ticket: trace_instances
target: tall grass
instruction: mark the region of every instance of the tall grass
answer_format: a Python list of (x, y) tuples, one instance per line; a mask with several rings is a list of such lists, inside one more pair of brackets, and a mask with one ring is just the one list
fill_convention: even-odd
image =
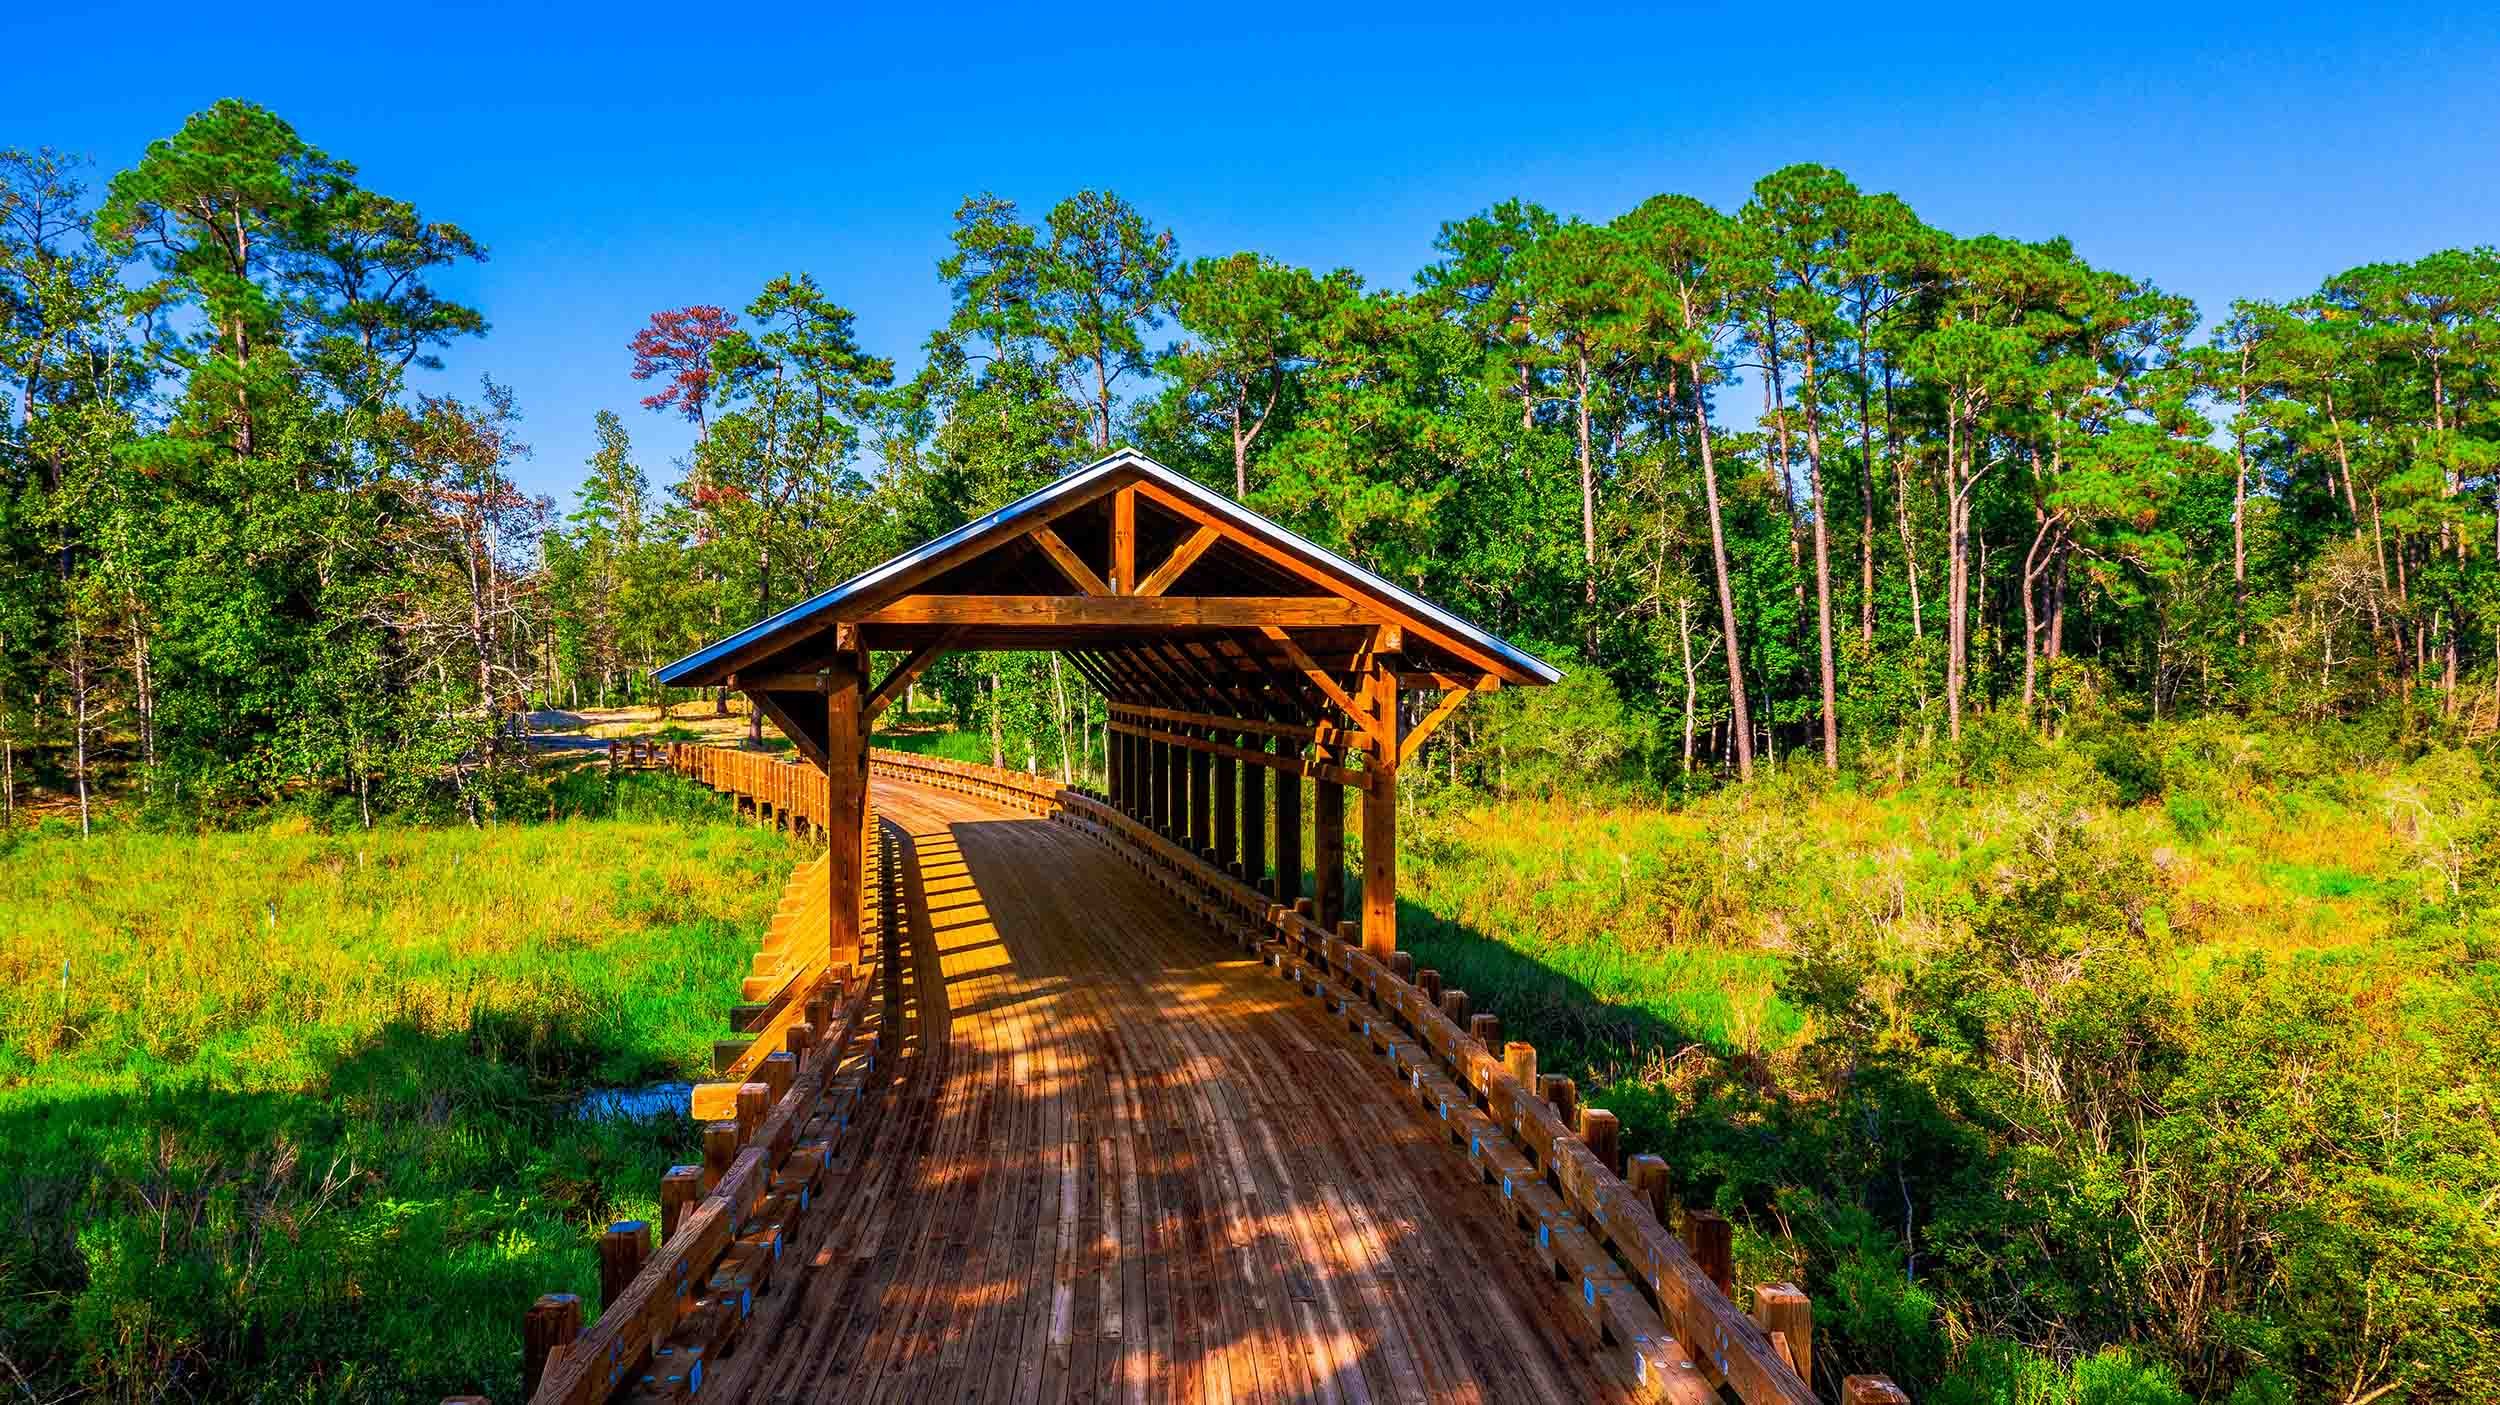
[(571, 1115), (582, 1091), (698, 1072), (797, 851), (670, 777), (625, 777), (610, 816), (509, 826), (316, 833), (297, 821), (259, 832), (34, 839), (0, 863), (0, 1182), (0, 1337), (11, 1366), (47, 1397), (75, 1386), (109, 1399), (261, 1398), (388, 1400), (518, 1391), (518, 1311), (538, 1292), (571, 1289), (595, 1301), (591, 1236), (613, 1217), (652, 1214), (658, 1173), (694, 1145), (686, 1123), (590, 1124)]

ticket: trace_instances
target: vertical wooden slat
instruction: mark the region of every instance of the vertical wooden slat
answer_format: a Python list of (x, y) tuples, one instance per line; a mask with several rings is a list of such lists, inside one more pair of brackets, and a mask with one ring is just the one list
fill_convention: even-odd
[[(1345, 786), (1322, 777), (1312, 782), (1312, 845), (1313, 895), (1320, 924), (1332, 928), (1346, 916), (1344, 885)], [(1318, 748), (1318, 758), (1331, 764), (1342, 764), (1343, 754), (1333, 748)]]
[(1397, 949), (1396, 869), (1399, 690), (1395, 657), (1374, 656), (1364, 679), (1363, 701), (1375, 720), (1379, 735), (1371, 741), (1365, 769), (1372, 776), (1362, 800), (1363, 846), (1363, 926), (1365, 950), (1379, 957)]

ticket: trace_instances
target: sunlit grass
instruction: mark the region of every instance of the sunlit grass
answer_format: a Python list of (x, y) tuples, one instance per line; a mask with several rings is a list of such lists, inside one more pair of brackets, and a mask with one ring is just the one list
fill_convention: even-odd
[(36, 1381), (146, 1398), (175, 1378), (197, 1397), (246, 1398), (279, 1381), (306, 1397), (389, 1400), (517, 1390), (519, 1310), (541, 1291), (595, 1292), (591, 1234), (612, 1217), (652, 1214), (658, 1173), (694, 1144), (687, 1124), (597, 1125), (574, 1121), (570, 1106), (586, 1088), (685, 1075), (704, 1068), (750, 951), (801, 851), (663, 777), (629, 777), (646, 817), (467, 828), (166, 835), (128, 832), (20, 843), (0, 865), (0, 1178), (24, 1208), (0, 1235), (0, 1335)]

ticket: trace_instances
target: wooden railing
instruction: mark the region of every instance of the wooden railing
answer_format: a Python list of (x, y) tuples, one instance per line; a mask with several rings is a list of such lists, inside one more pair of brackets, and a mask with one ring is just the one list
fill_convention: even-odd
[[(1312, 920), (1310, 899), (1286, 905), (1114, 807), (1100, 794), (986, 766), (878, 749), (870, 753), (872, 773), (977, 795), (1067, 823), (1103, 841), (1362, 1035), (1456, 1145), (1464, 1147), (1501, 1212), (1534, 1237), (1535, 1251), (1549, 1269), (1576, 1282), (1582, 1311), (1618, 1353), (1627, 1378), (1650, 1399), (1709, 1405), (1723, 1384), (1745, 1405), (1812, 1405), (1812, 1312), (1807, 1295), (1786, 1283), (1753, 1286), (1750, 1313), (1734, 1300), (1730, 1224), (1712, 1211), (1686, 1211), (1679, 1234), (1670, 1231), (1667, 1164), (1659, 1155), (1622, 1156), (1619, 1120), (1605, 1109), (1581, 1106), (1571, 1078), (1537, 1073), (1534, 1046), (1502, 1038), (1499, 1015), (1472, 1010), (1469, 997), (1399, 951), (1386, 964), (1364, 951), (1350, 921), (1332, 933)], [(1907, 1397), (1887, 1377), (1847, 1376), (1839, 1396), (1844, 1405), (1906, 1405)]]
[[(645, 1220), (612, 1223), (598, 1241), (601, 1310), (590, 1321), (577, 1294), (548, 1294), (530, 1306), (523, 1323), (525, 1394), (539, 1405), (597, 1405), (625, 1391), (671, 1398), (699, 1391), (705, 1364), (735, 1342), (774, 1276), (794, 1272), (802, 1282), (829, 1262), (826, 1255), (795, 1266), (780, 1263), (787, 1231), (823, 1192), (856, 1122), (858, 1103), (872, 1090), (883, 1032), (868, 993), (875, 983), (871, 974), (828, 967), (822, 860), (800, 866), (766, 937), (766, 950), (814, 951), (761, 992), (752, 976), (743, 993), (748, 1000), (731, 1017), (753, 1036), (717, 1083), (697, 1085), (693, 1110), (703, 1125), (700, 1162), (672, 1167), (661, 1180), (659, 1234)], [(766, 819), (803, 825), (809, 796), (822, 817), (822, 773), (755, 754), (673, 743), (655, 762), (731, 791)], [(894, 883), (871, 881), (863, 926), (890, 931), (899, 917)], [(888, 873), (892, 859), (880, 841), (871, 873)]]
[[(871, 773), (978, 796), (1072, 826), (1109, 846), (1360, 1034), (1469, 1158), (1500, 1213), (1528, 1234), (1547, 1269), (1576, 1283), (1579, 1306), (1642, 1396), (1692, 1405), (1718, 1402), (1722, 1385), (1745, 1405), (1812, 1405), (1812, 1307), (1791, 1284), (1754, 1285), (1750, 1313), (1735, 1302), (1729, 1223), (1709, 1210), (1687, 1210), (1671, 1233), (1666, 1162), (1656, 1155), (1622, 1156), (1619, 1120), (1602, 1108), (1582, 1106), (1571, 1078), (1538, 1073), (1533, 1045), (1502, 1038), (1501, 1021), (1400, 951), (1384, 962), (1363, 950), (1350, 922), (1331, 932), (1312, 920), (1308, 898), (1288, 906), (1082, 789), (966, 762), (872, 749)], [(526, 1334), (533, 1401), (588, 1405), (631, 1383), (676, 1390), (741, 1323), (778, 1247), (780, 1230), (833, 1150), (827, 1137), (794, 1163), (803, 1135), (838, 1131), (866, 1084), (860, 1068), (829, 1078), (852, 1042), (876, 1039), (864, 996), (868, 980), (832, 985), (805, 1003), (808, 1019), (788, 1026), (789, 1050), (761, 1058), (762, 1080), (735, 1085), (735, 1117), (706, 1125), (704, 1165), (673, 1168), (663, 1185), (664, 1244), (649, 1255), (647, 1226), (615, 1225), (601, 1244), (604, 1311), (578, 1338), (579, 1301), (555, 1294), (532, 1309)], [(823, 827), (822, 773), (763, 754), (675, 743), (666, 765), (751, 803), (759, 818)], [(1906, 1397), (1887, 1377), (1849, 1376), (1841, 1387), (1842, 1405), (1906, 1405)], [(893, 883), (879, 884), (878, 921), (891, 929)]]

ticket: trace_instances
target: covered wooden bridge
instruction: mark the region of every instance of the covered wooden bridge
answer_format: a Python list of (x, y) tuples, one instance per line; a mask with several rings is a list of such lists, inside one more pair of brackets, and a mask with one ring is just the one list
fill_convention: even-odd
[[(742, 689), (813, 764), (679, 745), (663, 758), (769, 818), (823, 835), (827, 852), (798, 873), (759, 959), (721, 1081), (696, 1089), (705, 1155), (663, 1181), (661, 1226), (625, 1221), (602, 1238), (600, 1309), (551, 1294), (528, 1313), (525, 1390), (549, 1403), (707, 1395), (757, 1401), (1335, 1401), (1811, 1400), (1812, 1318), (1803, 1294), (1777, 1283), (1734, 1297), (1726, 1222), (1701, 1209), (1675, 1218), (1659, 1156), (1624, 1156), (1614, 1119), (1535, 1066), (1535, 1052), (1396, 947), (1396, 785), (1400, 767), (1471, 692), (1556, 681), (1548, 665), (1140, 456), (1120, 453), (662, 670), (663, 682)], [(1055, 650), (1110, 701), (1109, 793), (869, 747), (875, 718), (947, 650)], [(1343, 892), (1350, 790), (1360, 827), (1361, 893)], [(1851, 1378), (1838, 1393), (1853, 1405), (1901, 1398), (1880, 1378)]]

